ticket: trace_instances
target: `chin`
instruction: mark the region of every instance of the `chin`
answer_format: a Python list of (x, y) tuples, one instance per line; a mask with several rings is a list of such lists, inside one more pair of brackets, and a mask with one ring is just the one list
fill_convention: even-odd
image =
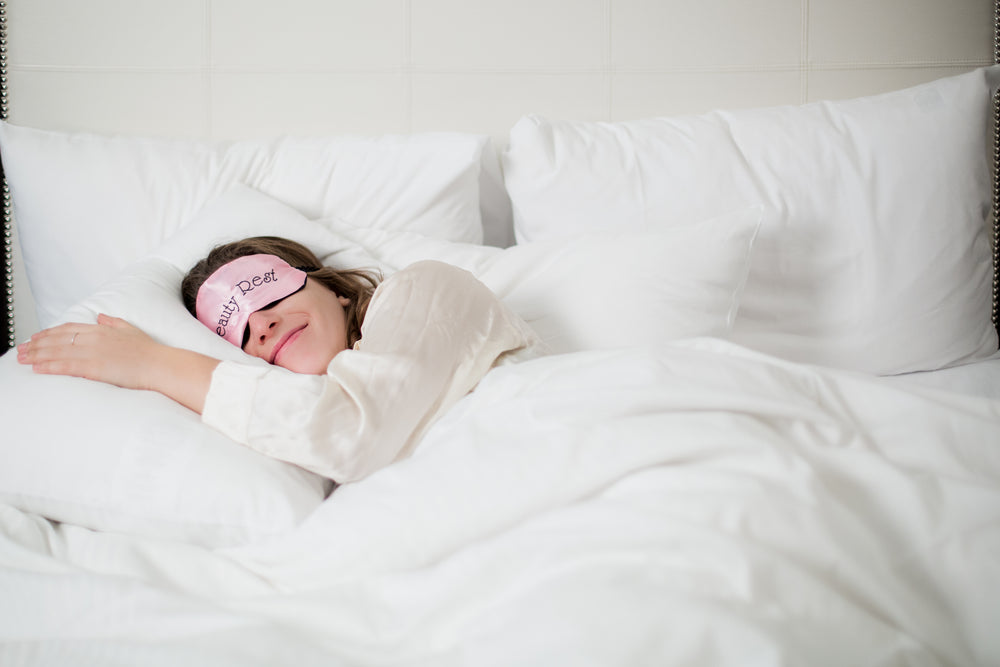
[(322, 375), (326, 373), (326, 366), (319, 367), (317, 364), (299, 363), (290, 362), (290, 363), (279, 365), (287, 370), (300, 374), (315, 375)]
[(325, 375), (329, 364), (335, 355), (331, 355), (328, 359), (293, 359), (283, 360), (281, 366), (289, 370), (300, 374), (317, 375)]

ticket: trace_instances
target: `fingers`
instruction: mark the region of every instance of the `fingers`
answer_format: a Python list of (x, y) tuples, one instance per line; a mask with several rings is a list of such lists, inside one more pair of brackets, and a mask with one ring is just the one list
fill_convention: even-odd
[[(75, 323), (68, 323), (35, 333), (28, 341), (17, 346), (17, 358), (20, 363), (32, 365), (37, 372), (63, 372), (63, 365), (58, 362), (76, 359), (84, 356), (84, 348), (94, 325)], [(50, 370), (53, 368), (61, 369), (56, 371)]]
[(31, 366), (35, 373), (77, 376), (132, 388), (142, 388), (149, 382), (145, 372), (152, 352), (158, 345), (143, 332), (122, 319), (100, 315), (97, 324), (71, 323), (60, 325), (34, 334), (29, 341), (18, 346), (17, 357), (19, 363)]
[(88, 377), (87, 373), (82, 369), (82, 365), (78, 362), (59, 357), (48, 359), (44, 359), (39, 357), (35, 357), (23, 362), (19, 357), (19, 362), (26, 365), (30, 365), (33, 372), (37, 374), (56, 375), (65, 375), (81, 377)]
[(100, 370), (100, 347), (92, 344), (97, 341), (96, 325), (70, 324), (57, 327), (34, 334), (29, 341), (17, 346), (17, 359), (19, 363), (30, 366), (34, 373), (50, 375), (64, 375), (91, 378)]
[(52, 347), (77, 346), (85, 345), (94, 340), (93, 334), (98, 331), (100, 326), (107, 326), (120, 329), (133, 327), (128, 322), (122, 319), (99, 313), (97, 317), (97, 324), (77, 323), (72, 322), (59, 325), (37, 332), (31, 336), (28, 342), (18, 347), (43, 349)]
[(120, 318), (100, 313), (97, 317), (97, 324), (116, 327), (129, 327), (131, 326), (127, 321)]
[(74, 323), (68, 323), (40, 331), (33, 334), (27, 343), (22, 345), (33, 347), (72, 346), (77, 342), (81, 333), (85, 332), (89, 325)]

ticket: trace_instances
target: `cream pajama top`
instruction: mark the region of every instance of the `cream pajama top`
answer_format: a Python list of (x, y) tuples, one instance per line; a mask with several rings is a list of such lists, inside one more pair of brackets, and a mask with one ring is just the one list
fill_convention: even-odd
[(322, 376), (297, 374), (275, 366), (224, 361), (215, 368), (201, 420), (230, 437), (266, 455), (298, 465), (340, 483), (355, 481), (411, 453), (431, 424), (478, 383), (490, 368), (516, 351), (530, 351), (538, 342), (530, 328), (470, 273), (439, 261), (420, 261), (392, 275), (376, 287), (361, 328), (362, 338), (352, 349), (338, 353)]

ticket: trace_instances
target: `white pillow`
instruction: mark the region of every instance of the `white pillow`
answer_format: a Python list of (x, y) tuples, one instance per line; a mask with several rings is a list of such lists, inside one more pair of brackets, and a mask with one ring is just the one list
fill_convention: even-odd
[(342, 222), (326, 221), (325, 226), (362, 246), (365, 252), (376, 259), (385, 275), (422, 259), (434, 259), (456, 265), (473, 273), (531, 326), (552, 353), (651, 345), (677, 339), (703, 336), (727, 337), (733, 326), (750, 263), (751, 248), (764, 210), (756, 205), (696, 224), (622, 233), (596, 233), (565, 241), (527, 243), (502, 250), (424, 238), (413, 234), (356, 228)]
[[(298, 524), (323, 501), (330, 483), (301, 469), (258, 454), (203, 425), (197, 414), (154, 392), (133, 391), (72, 377), (36, 375), (11, 352), (0, 358), (0, 405), (3, 411), (4, 436), (0, 441), (0, 501), (56, 520), (99, 530), (124, 532), (160, 539), (179, 540), (215, 547), (247, 543), (283, 534)], [(93, 322), (98, 311), (125, 317), (158, 338), (227, 358), (240, 351), (220, 340), (187, 313), (178, 297), (182, 271), (162, 260), (153, 258), (133, 266), (71, 311), (67, 319)]]
[(452, 133), (433, 133), (404, 136), (305, 138), (218, 143), (52, 132), (0, 123), (0, 148), (11, 193), (25, 267), (42, 327), (51, 325), (63, 311), (167, 238), (209, 201), (237, 183), (249, 184), (313, 218), (340, 214), (360, 225), (413, 231), (439, 238), (476, 243), (484, 240), (479, 200), (481, 184), (497, 200), (495, 155), (486, 136)]
[(584, 232), (646, 228), (708, 217), (744, 204), (759, 202), (780, 212), (761, 227), (732, 341), (794, 360), (887, 374), (933, 369), (984, 358), (997, 350), (997, 337), (990, 320), (992, 266), (986, 224), (989, 213), (990, 181), (987, 153), (992, 78), (995, 70), (979, 70), (897, 92), (846, 101), (614, 123), (552, 121), (531, 115), (514, 126), (503, 162), (518, 242), (563, 237)]

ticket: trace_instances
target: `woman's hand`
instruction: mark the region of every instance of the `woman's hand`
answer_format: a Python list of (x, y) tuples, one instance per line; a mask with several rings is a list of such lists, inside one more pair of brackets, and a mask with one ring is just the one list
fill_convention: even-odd
[(17, 355), (19, 363), (30, 365), (35, 373), (75, 376), (100, 381), (126, 388), (157, 391), (201, 414), (217, 360), (192, 351), (171, 347), (158, 343), (142, 331), (122, 319), (100, 314), (96, 324), (67, 323), (34, 334), (29, 341), (18, 346)]
[(18, 346), (18, 361), (23, 364), (29, 364), (36, 373), (76, 376), (104, 382), (131, 389), (151, 389), (158, 349), (163, 347), (142, 331), (121, 319), (100, 314), (96, 324), (68, 323), (35, 333), (28, 342)]

